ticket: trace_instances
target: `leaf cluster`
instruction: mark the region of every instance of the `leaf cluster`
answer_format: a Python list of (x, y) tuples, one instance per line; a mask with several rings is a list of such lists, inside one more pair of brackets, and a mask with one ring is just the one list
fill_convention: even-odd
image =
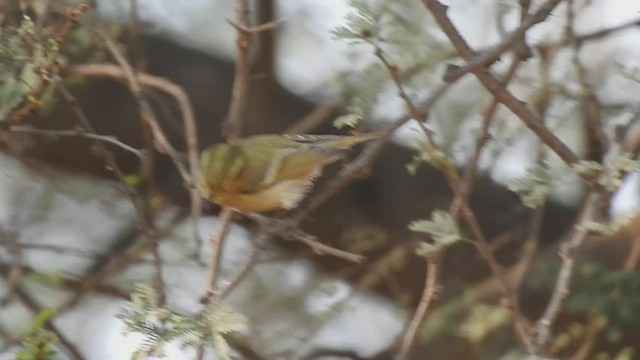
[[(593, 262), (577, 263), (572, 281), (572, 294), (563, 305), (567, 312), (577, 315), (583, 315), (590, 318), (603, 318), (609, 321), (605, 338), (611, 343), (617, 342), (634, 333), (633, 341), (640, 341), (640, 336), (637, 331), (637, 326), (640, 322), (640, 299), (637, 295), (640, 285), (640, 278), (637, 273), (621, 270), (614, 270)], [(546, 266), (532, 278), (528, 284), (534, 288), (552, 290), (559, 267), (555, 266)]]
[(46, 329), (46, 324), (56, 315), (57, 311), (51, 308), (45, 308), (37, 315), (35, 321), (28, 330), (21, 343), (25, 349), (17, 354), (15, 360), (42, 360), (49, 359), (58, 353), (53, 347), (58, 343), (59, 339), (56, 333)]
[(554, 178), (552, 173), (547, 166), (538, 164), (528, 169), (525, 175), (511, 180), (507, 184), (508, 189), (518, 194), (521, 200), (525, 206), (535, 209), (544, 204), (546, 200), (551, 193), (556, 180)]
[(616, 156), (605, 165), (592, 161), (581, 161), (574, 165), (574, 169), (578, 174), (590, 176), (598, 175), (598, 183), (609, 191), (616, 191), (623, 183), (623, 177), (629, 172), (634, 171), (638, 171), (640, 167), (638, 163), (634, 158), (632, 154), (627, 153), (623, 153)]
[[(384, 53), (388, 60), (396, 69), (403, 80), (419, 83), (420, 88), (424, 88), (424, 81), (417, 73), (425, 68), (432, 68), (442, 60), (441, 54), (445, 53), (445, 58), (451, 56), (450, 51), (446, 50), (431, 36), (422, 29), (412, 24), (405, 14), (401, 14), (400, 8), (411, 8), (411, 4), (414, 0), (399, 1), (395, 0), (350, 0), (349, 4), (353, 10), (345, 18), (345, 25), (337, 27), (332, 31), (335, 38), (341, 40), (346, 40), (355, 45), (367, 44)], [(357, 79), (346, 79), (343, 85), (346, 96), (345, 101), (347, 114), (336, 119), (334, 125), (339, 128), (346, 126), (354, 127), (369, 116), (385, 83), (389, 78), (388, 70), (379, 63), (374, 63), (360, 73)]]
[(132, 304), (130, 308), (125, 308), (118, 317), (125, 323), (125, 333), (139, 333), (145, 337), (142, 343), (132, 356), (132, 360), (145, 359), (150, 356), (161, 357), (165, 355), (165, 346), (171, 342), (177, 342), (183, 346), (198, 347), (205, 345), (212, 347), (218, 359), (230, 359), (231, 350), (225, 336), (230, 333), (245, 330), (247, 326), (247, 321), (245, 317), (237, 313), (228, 305), (221, 300), (213, 301), (198, 317), (193, 318), (178, 314), (161, 305), (156, 292), (152, 287), (146, 284), (138, 284), (132, 294)]
[(439, 149), (435, 148), (424, 142), (417, 142), (413, 144), (415, 152), (411, 162), (406, 166), (407, 170), (411, 175), (415, 175), (417, 170), (421, 164), (426, 163), (442, 171), (445, 176), (451, 179), (457, 179), (459, 176), (456, 169), (454, 159)]
[(455, 220), (448, 213), (441, 210), (435, 210), (432, 215), (430, 220), (416, 220), (409, 224), (408, 228), (413, 231), (430, 235), (434, 242), (434, 244), (423, 242), (421, 243), (416, 251), (419, 256), (428, 256), (439, 250), (440, 248), (449, 246), (464, 239)]
[(52, 89), (51, 85), (58, 79), (58, 69), (61, 58), (60, 50), (57, 42), (52, 38), (41, 38), (36, 31), (35, 23), (25, 15), (19, 27), (0, 27), (0, 121), (6, 121), (9, 114), (24, 103), (26, 107), (37, 108), (42, 106), (42, 98)]

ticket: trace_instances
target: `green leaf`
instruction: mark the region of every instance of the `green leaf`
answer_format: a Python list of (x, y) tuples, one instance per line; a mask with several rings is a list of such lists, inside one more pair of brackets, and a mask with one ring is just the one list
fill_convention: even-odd
[(47, 323), (57, 314), (57, 310), (52, 308), (45, 308), (38, 313), (33, 323), (26, 333), (20, 344), (26, 349), (16, 354), (16, 360), (45, 360), (50, 358), (57, 354), (54, 347), (59, 341), (59, 339), (56, 333), (45, 328)]
[(196, 347), (204, 345), (209, 345), (214, 349), (219, 359), (230, 359), (230, 348), (224, 336), (232, 332), (243, 331), (247, 328), (247, 321), (245, 317), (237, 313), (227, 304), (221, 300), (215, 301), (204, 310), (200, 316), (192, 318), (178, 314), (161, 305), (157, 294), (154, 288), (147, 284), (137, 284), (131, 296), (132, 300), (132, 306), (123, 310), (119, 317), (125, 325), (125, 332), (135, 332), (144, 335), (143, 342), (133, 355), (132, 359), (144, 359), (150, 356), (163, 357), (165, 345), (171, 342), (176, 342), (182, 345)]
[(463, 239), (456, 222), (448, 213), (440, 210), (435, 210), (432, 214), (431, 220), (417, 220), (410, 223), (408, 227), (411, 231), (429, 234), (436, 244), (421, 243), (417, 249), (418, 255), (422, 256), (429, 255), (438, 250), (439, 248), (449, 246)]
[(616, 234), (622, 230), (628, 227), (637, 216), (637, 212), (633, 212), (619, 217), (613, 221), (607, 223), (603, 223), (594, 221), (588, 221), (578, 224), (576, 227), (578, 230), (594, 236), (611, 236)]
[(552, 191), (554, 184), (553, 177), (547, 166), (535, 165), (527, 170), (527, 172), (525, 176), (510, 180), (507, 184), (508, 189), (516, 193), (520, 196), (521, 200), (525, 206), (535, 209), (544, 203)]
[(350, 113), (351, 114), (347, 114), (337, 117), (334, 121), (332, 125), (338, 129), (341, 129), (345, 127), (354, 128), (359, 125), (359, 124), (362, 120), (362, 119), (358, 114)]
[(448, 178), (457, 179), (458, 175), (455, 165), (455, 161), (450, 156), (438, 149), (424, 142), (416, 142), (412, 145), (416, 152), (412, 160), (412, 162), (407, 165), (407, 171), (414, 176), (418, 168), (423, 163), (429, 164), (443, 172)]

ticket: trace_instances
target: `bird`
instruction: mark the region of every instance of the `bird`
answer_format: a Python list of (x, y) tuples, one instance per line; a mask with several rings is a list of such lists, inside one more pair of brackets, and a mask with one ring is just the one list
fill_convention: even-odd
[(311, 189), (316, 178), (321, 174), (323, 167), (340, 159), (345, 152), (358, 144), (377, 138), (379, 134), (370, 133), (348, 136), (326, 135), (282, 135), (274, 134), (256, 135), (210, 146), (204, 149), (200, 159), (198, 187), (202, 195), (213, 203), (231, 208), (241, 212), (267, 212), (280, 209), (289, 210), (297, 207)]

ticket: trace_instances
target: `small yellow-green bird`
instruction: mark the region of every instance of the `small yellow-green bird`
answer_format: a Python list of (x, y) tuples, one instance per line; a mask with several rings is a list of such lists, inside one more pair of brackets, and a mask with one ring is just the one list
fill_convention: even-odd
[(349, 136), (315, 135), (270, 135), (251, 136), (228, 143), (211, 145), (202, 152), (199, 171), (199, 188), (204, 197), (215, 203), (241, 211), (264, 212), (279, 209), (291, 209), (296, 207), (310, 189), (314, 181), (321, 173), (323, 167), (339, 159), (342, 153), (358, 144), (376, 138), (378, 134), (368, 134)]

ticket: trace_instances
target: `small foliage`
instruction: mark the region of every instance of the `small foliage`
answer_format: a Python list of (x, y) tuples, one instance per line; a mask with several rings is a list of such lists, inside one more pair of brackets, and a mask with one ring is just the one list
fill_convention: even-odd
[(574, 165), (574, 170), (579, 174), (589, 176), (599, 174), (598, 183), (600, 184), (609, 191), (616, 191), (623, 183), (623, 176), (629, 172), (639, 170), (639, 164), (630, 153), (622, 153), (612, 159), (604, 166), (596, 162), (590, 161), (581, 161)]
[[(336, 39), (349, 41), (350, 44), (368, 44), (383, 52), (390, 62), (394, 64), (403, 82), (408, 82), (423, 90), (425, 82), (419, 71), (435, 67), (444, 59), (455, 55), (447, 47), (441, 46), (437, 40), (417, 26), (412, 26), (411, 22), (404, 17), (399, 10), (405, 7), (411, 8), (411, 1), (385, 0), (350, 0), (349, 5), (354, 9), (345, 18), (345, 25), (336, 27), (332, 32)], [(335, 127), (355, 126), (368, 117), (377, 101), (383, 85), (389, 80), (388, 68), (379, 63), (375, 63), (364, 70), (355, 78), (347, 78), (340, 84), (344, 89), (347, 114), (338, 118), (334, 123)], [(428, 70), (422, 74), (431, 74)], [(412, 92), (407, 88), (408, 93)]]
[(341, 129), (346, 127), (351, 128), (356, 128), (360, 123), (363, 118), (356, 113), (352, 112), (338, 117), (334, 120), (333, 124), (337, 129)]
[(602, 223), (594, 221), (588, 221), (577, 225), (577, 229), (590, 235), (597, 236), (611, 236), (616, 234), (630, 225), (635, 217), (638, 215), (634, 212), (620, 217), (611, 222), (607, 223)]
[(51, 308), (45, 308), (37, 316), (33, 324), (28, 330), (22, 341), (22, 345), (25, 349), (17, 354), (15, 360), (43, 360), (51, 358), (58, 353), (54, 350), (54, 346), (59, 340), (59, 339), (55, 332), (45, 329), (46, 324), (56, 315), (57, 311)]
[(28, 273), (27, 276), (28, 279), (40, 284), (50, 287), (55, 288), (62, 288), (65, 284), (65, 277), (63, 272), (59, 271), (52, 271), (47, 273), (33, 272)]
[(546, 166), (536, 165), (530, 168), (529, 168), (525, 176), (513, 179), (508, 182), (507, 187), (512, 191), (519, 195), (524, 205), (534, 209), (542, 205), (546, 200), (552, 191), (554, 183), (552, 175), (548, 168)]
[(219, 359), (230, 359), (230, 348), (224, 336), (232, 332), (246, 330), (247, 322), (245, 317), (233, 311), (231, 307), (219, 300), (214, 302), (207, 307), (199, 317), (191, 318), (176, 313), (160, 305), (157, 294), (151, 286), (140, 283), (132, 294), (132, 307), (124, 309), (118, 317), (124, 321), (126, 333), (136, 332), (143, 335), (144, 339), (140, 347), (132, 356), (132, 360), (145, 359), (150, 356), (164, 357), (164, 347), (170, 342), (176, 342), (185, 346), (194, 346), (211, 345)]
[[(613, 270), (592, 262), (577, 264), (572, 281), (572, 289), (575, 289), (567, 299), (564, 306), (567, 311), (576, 315), (582, 315), (589, 318), (605, 318), (609, 320), (605, 338), (610, 343), (617, 343), (626, 336), (631, 336), (630, 340), (636, 341), (640, 340), (637, 330), (637, 325), (640, 321), (640, 298), (636, 295), (640, 287), (640, 278), (637, 273), (619, 270)], [(558, 265), (553, 266), (546, 266), (533, 277), (529, 283), (533, 288), (552, 290), (558, 271)]]
[(457, 179), (458, 175), (455, 165), (455, 160), (440, 150), (429, 145), (423, 142), (417, 142), (412, 145), (416, 152), (411, 162), (406, 166), (408, 171), (411, 175), (415, 175), (417, 170), (421, 164), (426, 163), (431, 165), (443, 172), (448, 178)]
[(500, 306), (492, 306), (481, 304), (479, 304), (472, 307), (469, 315), (460, 326), (460, 336), (466, 339), (473, 344), (478, 344), (483, 341), (495, 331), (509, 324), (511, 317), (510, 309)]
[(0, 28), (0, 105), (0, 121), (5, 121), (8, 114), (23, 103), (32, 108), (40, 108), (44, 104), (39, 98), (49, 92), (50, 86), (57, 78), (58, 69), (61, 58), (58, 45), (53, 39), (41, 39), (36, 33), (35, 24), (29, 17), (25, 16), (19, 28), (5, 27)]
[(339, 117), (334, 121), (334, 125), (338, 128), (349, 127), (353, 128), (358, 126), (363, 120), (370, 116), (371, 111), (377, 101), (382, 86), (387, 77), (386, 73), (382, 66), (374, 64), (363, 71), (361, 76), (353, 82), (346, 78), (341, 85), (344, 89), (346, 105), (346, 114)]
[(432, 213), (431, 220), (417, 220), (409, 224), (408, 228), (412, 231), (429, 234), (436, 244), (433, 244), (422, 242), (417, 250), (418, 255), (422, 256), (426, 256), (438, 250), (439, 248), (449, 246), (457, 242), (462, 240), (462, 236), (455, 220), (447, 213), (441, 210), (437, 210)]
[(363, 0), (349, 0), (349, 5), (355, 10), (347, 15), (345, 19), (345, 25), (335, 28), (332, 32), (336, 38), (349, 40), (353, 43), (359, 43), (367, 41), (371, 39), (379, 39), (381, 30), (384, 29), (383, 22), (387, 17), (384, 15), (389, 15), (392, 1), (384, 0), (377, 1)]

